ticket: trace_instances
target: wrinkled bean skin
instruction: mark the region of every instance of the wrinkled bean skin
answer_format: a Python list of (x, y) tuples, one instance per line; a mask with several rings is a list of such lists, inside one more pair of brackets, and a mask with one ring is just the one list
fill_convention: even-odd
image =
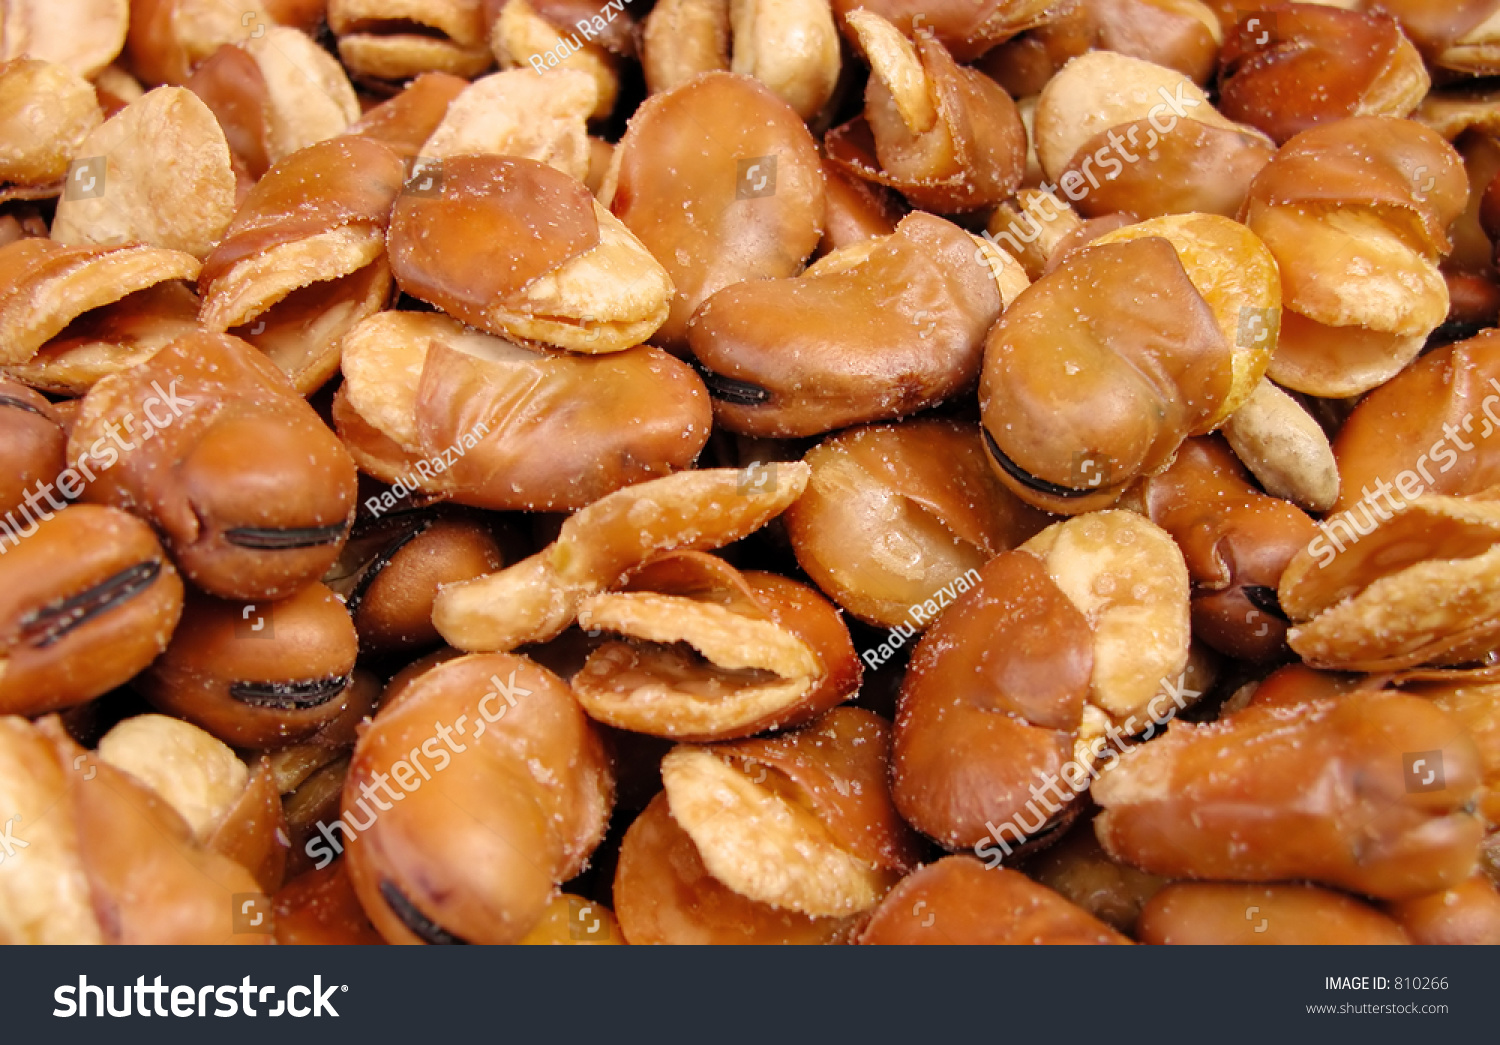
[(950, 856), (924, 867), (894, 888), (858, 935), (857, 943), (877, 945), (941, 945), (1048, 944), (1097, 945), (1126, 944), (1130, 941), (1067, 900), (1016, 871), (1005, 869), (988, 870), (972, 856)]
[(1276, 12), (1270, 33), (1263, 28), (1271, 19), (1252, 24), (1245, 19), (1227, 33), (1220, 59), (1221, 108), (1227, 117), (1252, 125), (1269, 134), (1279, 146), (1313, 125), (1356, 115), (1407, 116), (1421, 101), (1431, 83), (1419, 55), (1391, 17), (1310, 5)]
[[(676, 290), (669, 316), (652, 340), (662, 348), (677, 352), (686, 347), (688, 321), (705, 299), (734, 282), (794, 277), (822, 237), (825, 195), (821, 165), (814, 142), (796, 113), (767, 89), (748, 77), (719, 72), (702, 75), (675, 89), (650, 97), (633, 115), (598, 198), (633, 232), (667, 271)], [(755, 158), (775, 157), (775, 173), (749, 169)]]
[[(1175, 877), (1257, 880), (1307, 879), (1386, 899), (1408, 898), (1459, 883), (1472, 872), (1483, 825), (1464, 810), (1479, 781), (1479, 759), (1473, 743), (1449, 716), (1428, 702), (1395, 694), (1358, 693), (1336, 700), (1317, 700), (1295, 708), (1250, 707), (1211, 725), (1175, 724), (1162, 739), (1126, 753), (1091, 791), (1103, 810), (1094, 825), (1109, 855), (1153, 873)], [(1442, 750), (1445, 788), (1409, 794), (1403, 778), (1403, 751)]]
[(856, 694), (862, 670), (847, 630), (834, 607), (808, 587), (778, 575), (757, 571), (740, 572), (712, 556), (689, 552), (660, 556), (634, 574), (621, 590), (591, 598), (580, 610), (579, 627), (619, 634), (625, 641), (609, 641), (591, 653), (571, 681), (574, 693), (591, 717), (612, 726), (645, 734), (697, 741), (726, 740), (809, 722)]
[[(612, 799), (612, 779), (600, 736), (557, 677), (521, 657), (493, 653), (452, 659), (415, 679), (400, 700), (388, 704), (359, 741), (344, 792), (343, 819), (356, 835), (345, 842), (349, 874), (361, 904), (387, 942), (516, 943), (541, 919), (556, 884), (573, 877), (602, 837)], [(394, 803), (379, 798), (378, 787), (389, 791), (392, 774), (402, 789)], [(434, 733), (435, 723), (466, 737), (462, 743)], [(410, 760), (420, 767), (424, 755), (433, 766), (420, 775)], [(473, 734), (465, 735), (463, 721), (474, 723)]]
[(923, 213), (906, 217), (892, 236), (860, 245), (871, 252), (859, 262), (824, 273), (818, 266), (795, 279), (743, 281), (720, 291), (704, 302), (688, 325), (688, 343), (713, 397), (716, 421), (727, 428), (750, 436), (788, 437), (813, 435), (854, 424), (903, 416), (944, 401), (972, 385), (979, 373), (985, 335), (1001, 313), (1001, 294), (987, 268), (974, 264), (974, 240), (955, 225)]
[(1055, 779), (1072, 754), (1075, 731), (1080, 727), (1093, 664), (1092, 633), (1086, 620), (1029, 552), (1013, 551), (998, 555), (981, 570), (979, 583), (940, 617), (916, 648), (902, 686), (893, 751), (892, 788), (897, 807), (911, 825), (951, 849), (974, 846), (990, 836), (989, 823), (1036, 820), (1026, 833), (1034, 835), (1047, 825), (1047, 815), (1027, 815), (1028, 787), (1049, 774)]
[[(204, 332), (177, 339), (144, 364), (100, 381), (88, 396), (68, 442), (70, 460), (86, 455), (113, 464), (86, 487), (86, 499), (137, 511), (162, 532), (179, 568), (193, 583), (216, 596), (246, 600), (283, 598), (324, 573), (339, 555), (355, 510), (356, 471), (347, 450), (270, 362), (239, 339)], [(157, 425), (118, 453), (111, 439), (139, 419), (149, 400)]]
[(1183, 882), (1168, 885), (1149, 901), (1139, 917), (1138, 937), (1143, 944), (1315, 945), (1390, 945), (1410, 942), (1398, 922), (1345, 895), (1313, 886), (1280, 884), (1268, 886), (1243, 884)]
[(0, 675), (0, 713), (33, 716), (81, 704), (130, 680), (165, 649), (182, 612), (184, 588), (178, 573), (147, 524), (114, 508), (82, 505), (68, 507), (27, 530), (23, 525), (0, 540), (0, 639), (3, 643), (3, 671)]
[(1174, 463), (1161, 475), (1145, 479), (1141, 495), (1149, 517), (1174, 537), (1183, 549), (1194, 582), (1193, 619), (1194, 635), (1225, 654), (1253, 661), (1269, 660), (1284, 653), (1287, 622), (1276, 601), (1275, 591), (1288, 562), (1318, 533), (1312, 520), (1289, 503), (1260, 493), (1223, 441), (1212, 437), (1184, 442)]
[(186, 719), (234, 746), (270, 749), (307, 738), (342, 712), (357, 652), (358, 638), (345, 606), (322, 584), (311, 584), (284, 601), (268, 603), (243, 603), (193, 595), (171, 646), (134, 685), (160, 710)]

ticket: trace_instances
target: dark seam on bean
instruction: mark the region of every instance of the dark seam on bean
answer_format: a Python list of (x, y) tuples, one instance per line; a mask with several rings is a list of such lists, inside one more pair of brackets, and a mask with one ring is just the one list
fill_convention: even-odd
[(415, 527), (400, 535), (391, 543), (378, 552), (368, 563), (354, 587), (346, 598), (345, 607), (352, 617), (356, 614), (363, 599), (382, 571), (388, 566), (399, 551), (418, 537), (428, 531), (437, 521), (436, 516), (430, 516)]
[(467, 945), (468, 941), (438, 926), (420, 912), (412, 902), (389, 879), (382, 879), (379, 886), (381, 895), (397, 918), (411, 931), (426, 943), (436, 945)]
[(1278, 620), (1289, 623), (1289, 619), (1282, 608), (1276, 590), (1268, 586), (1258, 585), (1244, 585), (1241, 589), (1246, 599), (1257, 609)]
[(747, 382), (721, 375), (709, 369), (700, 362), (694, 361), (693, 365), (706, 385), (711, 398), (731, 405), (744, 406), (754, 406), (763, 404), (772, 398), (772, 393), (766, 388)]
[(236, 546), (256, 550), (291, 550), (325, 545), (335, 543), (342, 538), (345, 532), (345, 523), (340, 523), (329, 526), (279, 529), (248, 527), (235, 528), (224, 531), (224, 537), (227, 542)]
[(160, 575), (162, 565), (159, 559), (131, 566), (81, 593), (57, 600), (23, 616), (20, 622), (21, 639), (41, 650), (63, 639), (68, 633), (130, 600), (151, 586)]
[(239, 702), (258, 707), (286, 710), (301, 710), (317, 707), (327, 703), (342, 693), (350, 683), (352, 676), (346, 675), (326, 678), (291, 682), (236, 682), (229, 685), (230, 696)]
[(13, 407), (27, 411), (51, 420), (42, 410), (33, 404), (19, 398), (6, 395), (0, 395), (0, 406), (6, 406)]
[(1039, 478), (1022, 469), (1002, 452), (988, 429), (981, 425), (987, 450), (1004, 471), (1019, 483), (1028, 488), (1047, 495), (1063, 498), (1083, 498), (1099, 493), (1104, 487), (1094, 487), (1082, 489), (1059, 485)]

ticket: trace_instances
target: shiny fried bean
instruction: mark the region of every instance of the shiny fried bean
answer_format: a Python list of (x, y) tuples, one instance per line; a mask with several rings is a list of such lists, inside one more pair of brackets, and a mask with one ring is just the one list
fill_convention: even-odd
[[(1271, 255), (1243, 226), (1213, 215), (1172, 216), (1123, 228), (1064, 256), (1059, 266), (1021, 294), (988, 335), (980, 392), (984, 428), (995, 472), (1018, 496), (1043, 509), (1074, 514), (1110, 505), (1134, 477), (1167, 467), (1184, 437), (1213, 430), (1252, 395), (1271, 358), (1281, 291)], [(1246, 315), (1261, 317), (1259, 325), (1247, 330)]]
[(765, 87), (749, 77), (714, 72), (647, 99), (634, 114), (597, 197), (664, 267), (675, 290), (669, 313), (655, 334), (655, 344), (676, 352), (685, 347), (688, 321), (705, 299), (726, 286), (746, 280), (794, 277), (822, 236), (825, 196), (817, 148), (798, 115)]
[(688, 325), (688, 342), (715, 402), (715, 419), (727, 429), (753, 435), (780, 437), (814, 435), (848, 425), (902, 416), (935, 405), (971, 387), (979, 373), (984, 338), (1005, 304), (1026, 282), (1018, 264), (999, 254), (1011, 271), (997, 277), (987, 265), (976, 264), (976, 240), (955, 225), (925, 213), (904, 217), (894, 234), (854, 244), (821, 259), (802, 275), (791, 279), (745, 281), (719, 291), (701, 305)]
[(345, 859), (359, 901), (383, 938), (400, 943), (504, 943), (520, 941), (544, 917), (556, 884), (576, 876), (602, 837), (612, 801), (612, 777), (599, 735), (558, 678), (521, 657), (494, 653), (450, 660), (416, 678), (401, 700), (389, 703), (359, 741), (344, 792)]
[(250, 870), (263, 892), (270, 894), (281, 886), (287, 855), (286, 823), (269, 761), (261, 757), (251, 771), (230, 748), (195, 726), (178, 719), (149, 714), (130, 717), (114, 727), (98, 742), (97, 757), (130, 774), (149, 786), (185, 819), (199, 842)]
[(305, 739), (341, 713), (357, 651), (357, 638), (346, 608), (327, 587), (314, 583), (282, 602), (241, 603), (196, 596), (189, 599), (189, 607), (170, 647), (135, 684), (158, 709), (191, 721), (221, 739), (240, 747), (273, 748)]
[(816, 917), (758, 902), (734, 891), (710, 874), (691, 836), (672, 818), (665, 793), (661, 791), (631, 825), (622, 843), (613, 888), (617, 914), (624, 937), (632, 944), (831, 944), (849, 925), (852, 918)]
[(183, 584), (149, 525), (117, 509), (85, 505), (68, 507), (39, 522), (21, 510), (30, 527), (12, 520), (0, 537), (0, 634), (3, 638), (3, 670), (0, 674), (0, 712), (34, 716), (80, 704), (130, 680), (166, 648), (183, 608)]
[(890, 22), (865, 8), (846, 13), (844, 21), (871, 68), (864, 115), (828, 133), (824, 143), (830, 160), (853, 175), (898, 189), (911, 204), (941, 213), (967, 212), (990, 207), (1009, 196), (1019, 185), (1025, 169), (1027, 135), (1016, 106), (1004, 89), (980, 72), (960, 66), (928, 27), (914, 30), (914, 45)]
[(798, 498), (807, 485), (808, 467), (792, 463), (779, 469), (776, 483), (747, 485), (741, 473), (731, 469), (698, 470), (640, 483), (598, 500), (564, 521), (557, 539), (540, 552), (501, 571), (441, 590), (434, 607), (433, 623), (448, 642), (461, 650), (505, 650), (554, 638), (575, 620), (584, 599), (610, 587), (657, 554), (679, 550), (707, 552), (753, 533)]
[(1088, 218), (1125, 210), (1143, 218), (1199, 211), (1234, 218), (1254, 179), (1274, 154), (1274, 144), (1257, 129), (1233, 122), (1211, 106), (1207, 96), (1183, 73), (1109, 51), (1095, 51), (1075, 59), (1049, 81), (1038, 100), (1034, 134), (1038, 158), (1050, 182), (1059, 186)]
[(532, 159), (495, 156), (462, 156), (441, 161), (441, 186), (435, 195), (408, 193), (398, 199), (390, 220), (389, 247), (395, 280), (405, 293), (436, 305), (454, 317), (493, 333), (590, 354), (622, 351), (648, 340), (666, 321), (674, 287), (667, 271), (627, 227), (600, 205), (579, 180)]
[[(1272, 32), (1257, 28), (1271, 21), (1269, 17), (1254, 25), (1246, 18), (1227, 33), (1220, 59), (1221, 108), (1227, 117), (1257, 127), (1280, 145), (1310, 126), (1351, 116), (1378, 115), (1404, 117), (1414, 111), (1432, 84), (1420, 54), (1391, 17), (1306, 4), (1275, 14)], [(1338, 68), (1338, 76), (1330, 77), (1329, 68)]]
[(923, 420), (851, 430), (831, 436), (804, 458), (812, 470), (807, 491), (783, 516), (799, 562), (824, 592), (857, 617), (882, 627), (925, 626), (941, 607), (924, 608), (928, 600), (952, 601), (956, 580), (1039, 532), (1050, 520), (1015, 497), (990, 473), (980, 435), (974, 428), (951, 421)]
[[(1093, 787), (1093, 797), (1104, 810), (1094, 822), (1098, 837), (1109, 855), (1150, 872), (1171, 877), (1252, 881), (1306, 879), (1385, 899), (1405, 899), (1456, 885), (1473, 872), (1483, 825), (1467, 808), (1479, 783), (1479, 757), (1474, 745), (1454, 719), (1427, 701), (1397, 694), (1358, 693), (1290, 708), (1250, 707), (1209, 725), (1174, 724), (1165, 737), (1127, 752)], [(1442, 751), (1444, 787), (1413, 792), (1403, 752)]]
[(1500, 945), (1500, 893), (1484, 876), (1475, 876), (1450, 889), (1387, 905), (1388, 912), (1404, 929), (1413, 943), (1428, 945)]
[[(445, 495), (459, 503), (489, 509), (574, 510), (627, 486), (690, 466), (710, 435), (711, 407), (703, 383), (687, 364), (646, 345), (595, 355), (549, 352), (471, 330), (446, 317), (427, 313), (386, 312), (360, 323), (341, 341), (345, 379), (333, 403), (333, 422), (361, 469), (379, 479), (416, 491)], [(365, 507), (387, 512), (397, 505), (395, 493)]]
[(1268, 376), (1290, 389), (1324, 397), (1351, 397), (1389, 380), (1417, 356), (1430, 333), (1446, 318), (1450, 298), (1436, 263), (1452, 248), (1445, 227), (1463, 213), (1468, 187), (1460, 156), (1436, 134), (1413, 121), (1380, 116), (1361, 116), (1312, 127), (1287, 142), (1253, 182), (1241, 217), (1276, 257), (1282, 280), (1284, 304), (1279, 343)]
[[(99, 381), (87, 397), (70, 436), (69, 459), (97, 458), (108, 449), (113, 466), (88, 483), (87, 499), (132, 508), (159, 527), (179, 567), (196, 585), (219, 597), (249, 600), (283, 598), (322, 574), (336, 560), (354, 514), (356, 471), (347, 451), (271, 363), (237, 338), (200, 332), (176, 340), (144, 364)], [(151, 435), (117, 454), (108, 433), (127, 431), (149, 409)]]

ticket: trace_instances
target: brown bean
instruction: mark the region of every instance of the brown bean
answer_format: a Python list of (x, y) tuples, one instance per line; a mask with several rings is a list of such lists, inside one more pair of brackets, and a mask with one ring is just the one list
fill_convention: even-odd
[(1172, 465), (1163, 474), (1145, 479), (1140, 493), (1149, 517), (1173, 536), (1183, 550), (1194, 585), (1193, 618), (1195, 635), (1216, 649), (1242, 659), (1265, 661), (1284, 654), (1287, 622), (1275, 592), (1288, 562), (1318, 533), (1312, 520), (1289, 503), (1260, 493), (1224, 442), (1213, 437), (1185, 441)]
[(441, 586), (461, 582), (498, 570), (505, 563), (501, 548), (483, 521), (460, 514), (418, 510), (357, 523), (339, 563), (325, 580), (343, 598), (354, 623), (362, 650), (388, 654), (418, 651), (440, 644), (441, 639), (431, 621), (433, 603)]
[(22, 508), (26, 494), (35, 486), (39, 489), (42, 483), (54, 481), (67, 467), (65, 452), (67, 437), (60, 415), (45, 398), (18, 382), (7, 377), (0, 379), (0, 442), (0, 513), (10, 516), (8, 524), (13, 530), (16, 524), (14, 512), (19, 510), (24, 518), (28, 509)]
[[(1094, 823), (1101, 842), (1112, 856), (1153, 873), (1175, 877), (1261, 881), (1307, 879), (1382, 898), (1409, 898), (1456, 884), (1473, 872), (1483, 826), (1466, 808), (1479, 782), (1479, 758), (1474, 745), (1452, 718), (1427, 701), (1396, 694), (1358, 693), (1290, 708), (1249, 707), (1210, 725), (1175, 724), (1163, 738), (1128, 752), (1092, 788), (1103, 811)], [(1441, 788), (1428, 778), (1441, 756)]]
[(70, 506), (26, 530), (20, 526), (5, 535), (10, 544), (0, 556), (0, 633), (4, 638), (4, 672), (0, 676), (0, 712), (33, 716), (83, 703), (130, 680), (166, 648), (183, 608), (183, 584), (150, 528), (140, 520), (110, 507)]
[(1046, 516), (1013, 496), (989, 470), (980, 433), (972, 426), (951, 421), (923, 419), (844, 431), (828, 438), (804, 457), (812, 471), (807, 490), (783, 517), (798, 561), (822, 590), (855, 616), (881, 627), (925, 627), (954, 596), (955, 581), (1033, 536), (1049, 522)]
[(757, 902), (730, 889), (711, 875), (690, 835), (675, 822), (669, 810), (666, 793), (659, 793), (629, 828), (622, 843), (613, 889), (616, 913), (626, 939), (633, 944), (821, 944), (833, 942), (849, 923), (849, 918), (819, 918)]
[(385, 940), (378, 934), (364, 913), (348, 879), (346, 862), (341, 860), (321, 870), (311, 870), (289, 882), (276, 893), (273, 901), (275, 941), (284, 945), (335, 945), (384, 944)]
[(1500, 892), (1485, 876), (1477, 875), (1452, 888), (1387, 905), (1388, 913), (1400, 923), (1414, 943), (1426, 945), (1461, 945), (1500, 944)]
[(241, 747), (276, 748), (308, 738), (344, 710), (357, 650), (357, 636), (345, 607), (325, 585), (313, 583), (286, 600), (268, 603), (242, 603), (192, 595), (183, 622), (167, 650), (134, 685), (158, 709), (185, 718), (225, 741)]
[[(283, 598), (326, 571), (339, 555), (355, 510), (356, 472), (346, 449), (271, 363), (237, 338), (201, 332), (175, 340), (146, 363), (100, 381), (90, 393), (70, 436), (69, 457), (90, 459), (101, 471), (88, 485), (86, 498), (135, 510), (159, 527), (180, 568), (196, 585), (220, 597), (249, 600)], [(149, 409), (150, 428), (118, 453), (113, 445)]]
[[(1004, 307), (1001, 285), (988, 266), (977, 263), (974, 237), (945, 220), (921, 213), (906, 216), (892, 235), (862, 242), (824, 258), (799, 277), (739, 282), (716, 293), (701, 304), (688, 325), (688, 341), (713, 399), (716, 422), (730, 430), (758, 436), (789, 437), (812, 435), (853, 424), (899, 417), (937, 404), (971, 387), (978, 376), (986, 334)], [(1025, 286), (1018, 265), (1014, 265), (1016, 286)]]
[(668, 317), (655, 335), (655, 344), (676, 352), (685, 347), (688, 320), (706, 298), (728, 285), (746, 280), (794, 277), (821, 238), (825, 204), (821, 165), (813, 139), (795, 112), (756, 80), (729, 73), (709, 73), (674, 89), (648, 98), (633, 115), (598, 197), (666, 269), (676, 290)]
[[(518, 942), (543, 917), (555, 885), (576, 876), (603, 835), (612, 799), (611, 775), (598, 734), (559, 679), (521, 657), (497, 653), (464, 657), (444, 663), (416, 679), (400, 702), (389, 704), (360, 740), (345, 788), (342, 822), (350, 876), (361, 903), (381, 935), (391, 942)], [(380, 799), (380, 789), (396, 800)]]
[(927, 866), (909, 876), (890, 892), (858, 936), (858, 943), (895, 945), (1064, 944), (1127, 944), (1131, 942), (1067, 900), (1016, 871), (1006, 869), (988, 870), (971, 856), (950, 856)]

